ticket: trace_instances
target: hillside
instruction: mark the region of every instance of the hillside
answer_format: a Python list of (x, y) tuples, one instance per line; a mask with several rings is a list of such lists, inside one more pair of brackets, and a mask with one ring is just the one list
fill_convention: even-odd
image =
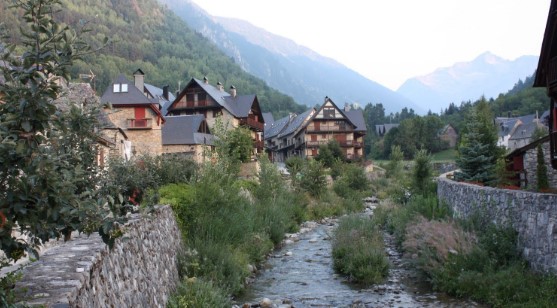
[(430, 74), (409, 79), (396, 91), (419, 104), (428, 106), (433, 113), (448, 107), (451, 102), (457, 104), (463, 101), (473, 101), (484, 95), (487, 99), (496, 98), (499, 94), (508, 91), (519, 79), (523, 79), (532, 74), (536, 67), (538, 60), (538, 56), (522, 56), (512, 61), (503, 59), (487, 52), (468, 62), (459, 62), (450, 67), (440, 68)]
[(226, 18), (213, 17), (209, 15), (190, 0), (160, 0), (165, 3), (191, 26), (213, 42), (224, 52), (233, 59), (246, 71), (264, 80), (271, 86), (293, 97), (297, 102), (312, 106), (322, 103), (325, 96), (329, 96), (339, 105), (346, 103), (358, 103), (362, 106), (370, 102), (377, 103), (383, 103), (388, 112), (398, 112), (404, 107), (411, 108), (420, 113), (426, 112), (407, 98), (377, 83), (366, 78), (332, 59), (324, 57), (309, 49), (299, 45), (289, 39), (275, 35), (241, 20)]
[[(240, 94), (256, 93), (265, 112), (273, 112), (275, 116), (282, 116), (292, 112), (301, 112), (307, 108), (298, 104), (290, 97), (281, 93), (267, 85), (264, 81), (245, 72), (228, 56), (223, 53), (208, 40), (193, 30), (179, 17), (155, 0), (62, 0), (63, 10), (55, 14), (58, 19), (74, 28), (86, 27), (92, 30), (82, 35), (94, 47), (101, 47), (105, 36), (111, 42), (96, 54), (90, 56), (83, 62), (76, 63), (72, 70), (73, 77), (92, 71), (96, 76), (94, 86), (100, 94), (118, 74), (123, 73), (129, 76), (140, 67), (145, 73), (146, 82), (161, 87), (168, 84), (174, 93), (180, 86), (184, 86), (192, 77), (202, 78), (206, 75), (213, 84), (220, 80), (226, 87), (234, 85)], [(0, 0), (0, 19), (5, 23), (6, 31), (12, 39), (7, 43), (17, 43), (21, 39), (18, 31), (21, 21), (16, 11), (8, 8), (13, 3), (9, 0)]]

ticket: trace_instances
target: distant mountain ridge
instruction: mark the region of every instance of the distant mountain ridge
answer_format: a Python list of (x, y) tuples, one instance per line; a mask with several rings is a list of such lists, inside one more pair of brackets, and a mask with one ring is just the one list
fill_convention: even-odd
[(266, 81), (268, 85), (292, 97), (299, 103), (312, 106), (322, 103), (325, 96), (329, 96), (339, 105), (346, 103), (359, 103), (362, 107), (368, 103), (382, 103), (385, 107), (387, 112), (396, 112), (405, 107), (411, 108), (420, 113), (426, 112), (409, 99), (375, 82), (368, 79), (334, 60), (321, 56), (307, 48), (300, 46), (291, 40), (270, 33), (246, 22), (235, 19), (213, 17), (209, 15), (190, 0), (160, 0), (195, 29), (214, 43), (224, 52), (231, 57), (246, 71)]
[(429, 107), (432, 112), (437, 112), (448, 107), (450, 103), (459, 104), (463, 101), (474, 101), (483, 95), (487, 98), (496, 98), (499, 94), (508, 92), (518, 80), (523, 80), (535, 71), (539, 57), (535, 56), (522, 56), (514, 60), (506, 60), (489, 52), (485, 52), (469, 62), (459, 62), (450, 67), (440, 68), (429, 74), (409, 79), (398, 89), (397, 93), (405, 96), (420, 105)]

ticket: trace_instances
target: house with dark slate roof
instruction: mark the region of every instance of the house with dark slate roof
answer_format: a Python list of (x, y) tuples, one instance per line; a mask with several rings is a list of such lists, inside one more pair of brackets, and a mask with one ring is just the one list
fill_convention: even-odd
[(111, 106), (109, 109), (105, 110), (110, 121), (118, 127), (123, 129), (128, 137), (128, 140), (125, 145), (125, 154), (127, 158), (137, 154), (143, 154), (158, 155), (162, 154), (162, 128), (165, 120), (160, 110), (160, 104), (158, 98), (149, 98), (144, 93), (144, 75), (141, 70), (137, 70), (134, 74), (134, 82), (129, 81), (124, 75), (120, 75), (110, 84), (101, 97), (101, 103)]
[(367, 131), (362, 109), (353, 109), (347, 104), (344, 109), (339, 108), (329, 97), (325, 97), (324, 104), (316, 111), (303, 131), (303, 136), (297, 135), (297, 142), (304, 144), (299, 148), (304, 152), (303, 157), (314, 157), (318, 155), (320, 146), (328, 143), (332, 140), (336, 140), (340, 145), (345, 156), (349, 160), (358, 160), (364, 158), (363, 148), (364, 146), (364, 137)]
[(275, 121), (265, 132), (266, 149), (274, 161), (282, 162), (290, 157), (295, 156), (306, 158), (312, 158), (318, 155), (320, 146), (328, 144), (331, 140), (335, 140), (339, 143), (346, 158), (350, 160), (355, 160), (363, 158), (364, 137), (367, 132), (362, 109), (352, 109), (348, 104), (344, 109), (339, 109), (330, 98), (326, 97), (322, 106), (317, 110), (312, 108), (299, 115), (292, 115)]
[(263, 153), (263, 140), (264, 120), (258, 100), (257, 96), (253, 94), (247, 95), (237, 95), (236, 87), (230, 86), (230, 93), (224, 91), (224, 86), (219, 82), (216, 87), (210, 84), (206, 77), (203, 81), (193, 78), (183, 90), (177, 94), (176, 98), (167, 109), (167, 115), (171, 116), (184, 115), (202, 115), (205, 119), (210, 128), (214, 126), (218, 118), (227, 130), (241, 126), (248, 128), (251, 132), (254, 148), (254, 154)]
[(181, 155), (190, 158), (196, 162), (201, 163), (210, 158), (214, 145), (214, 137), (211, 133), (208, 125), (203, 115), (185, 115), (181, 116), (167, 116), (165, 124), (162, 130), (162, 137), (163, 155), (170, 155), (168, 154)]
[(532, 141), (531, 139), (534, 132), (537, 128), (547, 129), (547, 125), (549, 113), (546, 112), (540, 117), (536, 114), (517, 117), (499, 117), (495, 118), (495, 122), (498, 127), (498, 145), (506, 148), (511, 151), (526, 146)]

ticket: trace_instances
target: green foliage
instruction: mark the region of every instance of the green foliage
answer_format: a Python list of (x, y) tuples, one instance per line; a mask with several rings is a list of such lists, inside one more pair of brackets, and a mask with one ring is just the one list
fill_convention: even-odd
[(338, 226), (335, 230), (332, 247), (333, 265), (336, 271), (342, 274), (349, 276), (352, 281), (368, 285), (382, 282), (388, 276), (389, 263), (384, 251), (383, 242), (380, 229), (367, 217), (352, 215), (341, 219)]
[[(7, 273), (4, 277), (0, 278), (0, 307), (12, 308), (23, 307), (20, 305), (16, 304), (16, 300), (14, 290), (14, 286), (17, 281), (21, 278), (22, 274), (20, 271), (14, 272)], [(1, 267), (7, 266), (8, 264), (2, 261)]]
[(305, 216), (305, 200), (290, 191), (275, 166), (262, 157), (258, 183), (239, 180), (235, 174), (222, 165), (228, 163), (228, 158), (220, 158), (215, 164), (206, 164), (196, 178), (186, 184), (164, 186), (158, 191), (161, 195), (161, 202), (171, 204), (189, 251), (181, 258), (180, 272), (183, 277), (202, 277), (228, 293), (237, 294), (243, 290), (245, 278), (249, 275), (248, 264), (254, 264), (263, 261), (266, 255), (273, 247), (281, 242), (285, 233), (294, 231)]
[(402, 171), (402, 162), (404, 155), (399, 145), (394, 145), (391, 149), (390, 160), (386, 169), (387, 169), (387, 177), (398, 178), (400, 175)]
[(337, 164), (341, 166), (336, 166), (338, 169), (342, 170), (335, 180), (333, 185), (333, 189), (337, 195), (341, 197), (346, 199), (352, 198), (356, 198), (361, 199), (366, 192), (370, 187), (370, 183), (367, 177), (363, 168), (355, 164)]
[(302, 171), (301, 179), (299, 183), (301, 189), (307, 192), (314, 197), (319, 197), (325, 191), (326, 185), (326, 181), (324, 169), (323, 165), (319, 161), (313, 160), (309, 160)]
[(426, 150), (421, 150), (417, 152), (414, 162), (414, 165), (412, 174), (413, 182), (413, 186), (417, 193), (423, 194), (428, 192), (429, 188), (432, 184), (432, 174), (431, 157)]
[(169, 299), (166, 307), (173, 308), (206, 307), (224, 308), (231, 306), (231, 303), (226, 292), (215, 286), (212, 282), (199, 279), (193, 279), (191, 280), (186, 280), (179, 285), (177, 290)]
[[(495, 178), (495, 165), (500, 153), (496, 145), (497, 137), (492, 119), (488, 119), (489, 114), (485, 109), (487, 108), (485, 104), (481, 104), (474, 108), (470, 113), (467, 128), (462, 139), (459, 149), (459, 156), (457, 159), (457, 165), (460, 169), (459, 173), (455, 173), (455, 179), (474, 182), (480, 182), (486, 184), (492, 184)], [(487, 112), (488, 115), (482, 114)]]
[[(235, 85), (239, 94), (257, 94), (262, 110), (274, 113), (275, 119), (288, 115), (289, 112), (302, 113), (307, 107), (298, 104), (290, 97), (280, 93), (270, 87), (262, 80), (248, 74), (228, 56), (222, 52), (207, 39), (189, 27), (186, 22), (156, 0), (135, 0), (132, 5), (126, 2), (102, 0), (88, 0), (84, 6), (83, 0), (61, 0), (65, 10), (55, 13), (56, 18), (66, 24), (76, 27), (89, 25), (92, 31), (83, 34), (82, 38), (95, 48), (105, 46), (104, 37), (109, 39), (108, 45), (97, 54), (85, 56), (84, 62), (76, 63), (70, 70), (71, 76), (77, 78), (80, 73), (87, 73), (91, 70), (96, 75), (94, 86), (100, 94), (109, 86), (113, 79), (121, 73), (130, 73), (140, 68), (145, 72), (148, 82), (157, 86), (169, 85), (173, 94), (193, 77), (200, 78), (207, 76), (213, 84), (219, 81), (228, 86)], [(17, 35), (23, 20), (18, 12), (9, 10), (10, 1), (0, 1), (0, 20), (4, 21), (11, 36), (6, 42), (20, 43), (22, 38)]]
[(513, 180), (512, 180), (515, 174), (513, 171), (509, 171), (507, 167), (507, 163), (505, 159), (506, 158), (501, 157), (497, 161), (495, 168), (495, 172), (496, 176), (495, 180), (496, 182), (496, 186), (500, 187), (504, 187), (510, 185), (515, 185)]
[(536, 167), (537, 183), (537, 189), (540, 190), (548, 189), (549, 187), (549, 181), (547, 171), (547, 166), (545, 162), (543, 149), (542, 148), (540, 143), (537, 147), (537, 163)]
[[(113, 195), (104, 195), (94, 188), (100, 183), (95, 161), (95, 137), (92, 133), (96, 124), (93, 110), (81, 109), (71, 104), (60, 109), (55, 103), (62, 93), (60, 83), (63, 79), (68, 79), (71, 66), (91, 52), (92, 48), (82, 40), (82, 34), (61, 25), (53, 19), (53, 13), (58, 11), (60, 0), (32, 0), (15, 2), (16, 9), (9, 12), (22, 12), (24, 24), (16, 41), (21, 45), (8, 45), (2, 52), (0, 56), (4, 64), (1, 68), (5, 82), (0, 85), (4, 103), (0, 106), (0, 207), (7, 220), (0, 233), (1, 248), (9, 258), (18, 259), (25, 249), (34, 254), (32, 248), (44, 241), (67, 234), (74, 229), (89, 233), (98, 229), (104, 239), (110, 243), (113, 236), (120, 233), (114, 230), (114, 221), (118, 219), (119, 205), (113, 202)], [(20, 232), (29, 235), (28, 243), (11, 237), (11, 231), (17, 227)], [(21, 52), (21, 56), (14, 55), (14, 50)]]
[(335, 140), (331, 140), (325, 145), (321, 145), (319, 148), (319, 152), (315, 159), (323, 164), (324, 167), (329, 168), (333, 167), (337, 161), (345, 161), (345, 156), (341, 148), (339, 143)]

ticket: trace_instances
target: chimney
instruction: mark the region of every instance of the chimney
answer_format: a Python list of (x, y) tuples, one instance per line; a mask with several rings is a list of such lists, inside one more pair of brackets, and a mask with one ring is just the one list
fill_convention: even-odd
[(223, 87), (224, 88), (222, 83), (220, 82), (221, 81), (217, 82), (217, 87), (219, 91), (223, 91)]
[(349, 110), (350, 112), (351, 107), (349, 103), (345, 103), (344, 111), (348, 112)]
[(324, 104), (325, 103), (329, 100), (329, 98), (327, 95), (324, 100)]
[(144, 93), (144, 73), (140, 70), (142, 69), (139, 69), (135, 71), (133, 75), (134, 77), (134, 83), (136, 87), (137, 88), (142, 92), (140, 93)]
[(209, 84), (209, 81), (207, 77), (206, 76), (203, 78), (204, 84)]
[(231, 96), (235, 98), (237, 93), (236, 90), (235, 86), (232, 85), (230, 88), (230, 94), (233, 95)]
[(164, 98), (164, 99), (169, 100), (169, 85), (167, 85), (163, 87), (163, 94), (162, 94)]

